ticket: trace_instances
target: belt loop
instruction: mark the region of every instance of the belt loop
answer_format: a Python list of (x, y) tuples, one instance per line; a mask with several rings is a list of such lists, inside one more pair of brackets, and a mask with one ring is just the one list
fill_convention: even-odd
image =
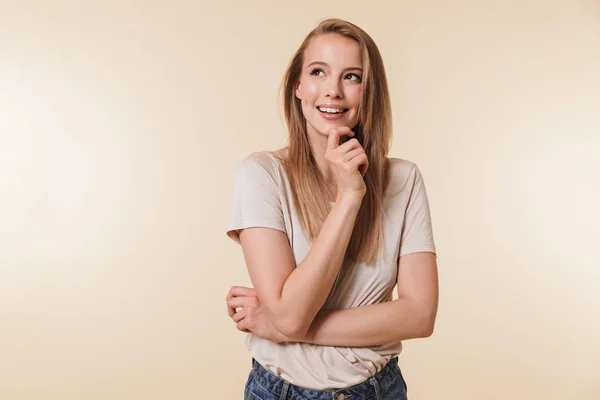
[(369, 381), (370, 384), (374, 386), (377, 397), (377, 400), (383, 400), (382, 394), (381, 394), (380, 390), (379, 385), (376, 378), (374, 377), (372, 377)]
[(283, 384), (283, 388), (280, 396), (280, 400), (285, 400), (287, 396), (287, 392), (289, 387), (289, 383), (288, 382), (284, 382)]

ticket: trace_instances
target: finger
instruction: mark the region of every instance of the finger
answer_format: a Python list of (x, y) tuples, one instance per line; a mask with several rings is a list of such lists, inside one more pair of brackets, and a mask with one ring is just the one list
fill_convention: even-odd
[(356, 156), (347, 162), (348, 163), (356, 166), (359, 172), (364, 176), (368, 168), (368, 159), (365, 153), (361, 153)]
[(335, 128), (338, 133), (338, 136), (354, 136), (355, 134), (352, 130), (352, 129), (347, 126), (341, 126), (337, 128)]
[(228, 303), (230, 298), (232, 298), (231, 295), (231, 291), (230, 291), (227, 296), (226, 299), (226, 303), (229, 317), (232, 317), (235, 313), (235, 308), (230, 307)]
[(245, 310), (243, 307), (241, 310), (236, 313), (235, 314), (232, 318), (234, 322), (238, 323), (243, 319), (245, 318)]
[(247, 326), (246, 319), (242, 319), (236, 326), (238, 330), (242, 331), (243, 332), (250, 333), (249, 327)]
[(360, 154), (364, 153), (364, 150), (361, 148), (356, 148), (344, 154), (342, 158), (345, 162), (351, 160)]
[(361, 152), (346, 162), (347, 163), (357, 166), (357, 167), (364, 164), (364, 165), (368, 166), (368, 159), (365, 153)]
[(231, 287), (227, 294), (226, 299), (226, 303), (229, 317), (232, 317), (235, 312), (235, 309), (232, 309), (227, 303), (229, 299), (233, 297), (233, 296), (232, 292), (234, 287)]
[(338, 147), (337, 151), (343, 153), (345, 153), (349, 151), (354, 149), (359, 148), (364, 150), (362, 146), (358, 140), (357, 139), (353, 138), (344, 143)]
[(227, 299), (227, 304), (229, 308), (235, 310), (236, 308), (245, 307), (247, 306), (251, 298), (249, 297), (237, 296), (239, 297), (233, 297), (229, 299)]
[(365, 176), (368, 169), (368, 164), (361, 164), (359, 167), (359, 171), (360, 173), (363, 177)]
[(339, 147), (339, 134), (337, 130), (338, 129), (331, 129), (328, 134), (327, 149), (328, 150), (333, 150)]
[(230, 298), (236, 296), (249, 296), (256, 295), (256, 293), (255, 289), (251, 287), (237, 286), (232, 286), (226, 298)]
[(226, 300), (227, 307), (228, 311), (228, 315), (231, 317), (236, 312), (236, 308), (239, 307), (243, 307), (246, 297), (242, 296), (236, 296), (234, 297), (228, 297)]
[[(236, 286), (232, 286), (226, 297), (226, 301), (227, 301), (232, 298), (239, 296), (244, 296), (246, 297), (255, 296), (257, 297), (255, 289), (250, 287)], [(230, 309), (232, 308), (228, 307), (228, 313), (230, 317), (235, 313), (235, 309)]]

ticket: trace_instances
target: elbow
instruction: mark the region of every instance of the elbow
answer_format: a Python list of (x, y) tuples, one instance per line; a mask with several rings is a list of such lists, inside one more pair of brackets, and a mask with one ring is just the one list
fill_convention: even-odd
[(290, 324), (282, 323), (281, 323), (279, 328), (278, 328), (281, 333), (287, 337), (291, 339), (295, 340), (299, 339), (302, 334), (302, 332), (299, 326)]
[(435, 322), (436, 318), (435, 313), (431, 314), (431, 313), (423, 316), (419, 328), (419, 338), (427, 338), (432, 336), (434, 332), (435, 326)]
[(437, 306), (426, 304), (418, 304), (415, 308), (414, 313), (415, 317), (414, 322), (414, 338), (427, 338), (432, 336), (434, 332), (437, 312)]
[(303, 339), (306, 335), (308, 331), (309, 326), (305, 326), (307, 325), (291, 318), (287, 318), (278, 318), (278, 322), (276, 326), (280, 333), (293, 340), (299, 340)]
[(300, 327), (293, 326), (289, 329), (284, 333), (285, 332), (281, 332), (290, 339), (294, 341), (301, 341), (305, 338), (308, 330)]
[(420, 338), (427, 338), (432, 336), (434, 331), (435, 325), (434, 323), (431, 323), (424, 325), (422, 329), (421, 328)]
[(269, 312), (271, 322), (279, 332), (288, 338), (295, 341), (299, 341), (305, 338), (312, 322), (313, 321), (306, 321), (295, 312), (285, 307), (280, 303)]

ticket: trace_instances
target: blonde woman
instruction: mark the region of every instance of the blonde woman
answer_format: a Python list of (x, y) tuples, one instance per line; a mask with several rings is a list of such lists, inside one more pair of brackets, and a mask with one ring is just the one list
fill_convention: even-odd
[[(354, 24), (338, 19), (326, 19), (310, 32), (293, 57), (282, 82), (284, 109), (289, 132), (289, 144), (283, 149), (253, 153), (241, 162), (235, 175), (233, 208), (227, 231), (228, 236), (241, 245), (253, 288), (233, 286), (227, 296), (228, 311), (238, 329), (247, 333), (246, 344), (252, 355), (252, 367), (245, 388), (245, 399), (353, 399), (406, 399), (406, 385), (398, 365), (403, 340), (428, 337), (433, 333), (438, 301), (437, 259), (426, 190), (420, 171), (411, 161), (387, 157), (391, 139), (391, 109), (385, 70), (379, 50), (369, 35)], [(398, 300), (391, 300), (397, 284)]]

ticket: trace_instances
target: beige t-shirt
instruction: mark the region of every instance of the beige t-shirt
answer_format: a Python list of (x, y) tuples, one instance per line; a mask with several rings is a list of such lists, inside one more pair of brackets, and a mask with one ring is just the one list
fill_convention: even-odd
[[(374, 267), (358, 263), (341, 271), (336, 285), (322, 309), (335, 310), (391, 301), (396, 282), (399, 256), (416, 252), (436, 252), (433, 236), (429, 206), (424, 183), (418, 168), (413, 162), (390, 157), (390, 180), (383, 197), (385, 254)], [(402, 351), (402, 343), (361, 348), (323, 346), (305, 343), (274, 343), (249, 333), (246, 337), (246, 344), (253, 357), (269, 371), (295, 385), (318, 390), (335, 389), (349, 387), (364, 381), (376, 373), (393, 357)], [(298, 219), (288, 178), (285, 170), (278, 159), (269, 151), (250, 154), (239, 166), (235, 174), (233, 207), (227, 231), (229, 237), (239, 243), (238, 230), (251, 227), (266, 227), (280, 230), (286, 233), (298, 266), (310, 250), (310, 245)]]

